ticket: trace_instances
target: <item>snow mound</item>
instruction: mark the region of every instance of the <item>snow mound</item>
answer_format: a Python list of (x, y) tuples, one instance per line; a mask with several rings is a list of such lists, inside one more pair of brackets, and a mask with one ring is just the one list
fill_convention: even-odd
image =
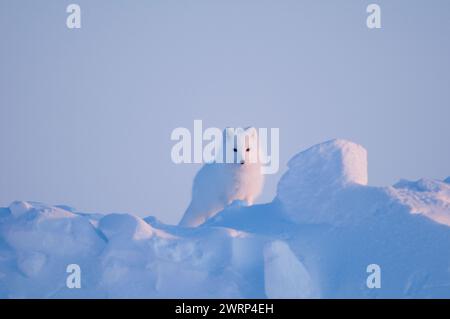
[(130, 239), (135, 240), (139, 240), (151, 238), (153, 235), (153, 231), (151, 226), (141, 219), (135, 216), (128, 214), (109, 214), (99, 220), (98, 229), (110, 240), (117, 237), (121, 240), (125, 240)]
[(340, 139), (335, 139), (314, 146), (298, 154), (291, 159), (288, 164), (290, 174), (294, 174), (299, 178), (297, 187), (306, 186), (325, 187), (323, 186), (340, 187), (352, 183), (366, 185), (368, 180), (367, 171), (367, 152), (362, 146), (346, 140)]
[(429, 179), (421, 179), (414, 182), (405, 180), (401, 180), (393, 186), (396, 189), (395, 194), (399, 201), (408, 207), (413, 214), (422, 214), (439, 223), (445, 224), (450, 226), (450, 184), (440, 181)]
[(264, 250), (265, 269), (265, 290), (268, 298), (296, 298), (301, 299), (318, 297), (315, 293), (312, 281), (308, 272), (302, 263), (298, 259), (285, 242), (281, 241), (274, 241), (267, 244)]
[(12, 217), (7, 222), (0, 225), (3, 237), (8, 244), (17, 251), (38, 251), (54, 255), (65, 255), (69, 254), (78, 255), (88, 255), (100, 248), (103, 242), (98, 236), (95, 229), (88, 220), (72, 213), (56, 207), (49, 207), (39, 203), (25, 202), (14, 202), (9, 208)]
[[(367, 185), (367, 152), (362, 146), (343, 140), (333, 140), (315, 146), (294, 156), (289, 163), (289, 168), (279, 182), (276, 198), (270, 203), (248, 207), (232, 204), (199, 227), (189, 228), (164, 224), (151, 216), (144, 219), (130, 214), (86, 214), (66, 206), (51, 206), (34, 202), (16, 201), (6, 208), (0, 208), (0, 298), (242, 298), (378, 298), (450, 298), (450, 186), (448, 177), (445, 181), (423, 179), (414, 182), (403, 180), (391, 187), (372, 187)], [(368, 265), (377, 264), (381, 271), (381, 287), (374, 289), (367, 287)], [(81, 288), (67, 287), (68, 265), (79, 265)]]
[(329, 222), (333, 219), (337, 222), (344, 222), (351, 216), (344, 216), (349, 211), (347, 205), (352, 203), (342, 201), (347, 197), (346, 190), (350, 188), (366, 198), (384, 196), (380, 191), (363, 191), (360, 185), (367, 185), (368, 178), (367, 173), (367, 152), (362, 146), (345, 140), (335, 139), (312, 147), (294, 156), (288, 163), (289, 170), (283, 175), (278, 185), (277, 197), (283, 204), (290, 219), (296, 222), (313, 223)]
[(29, 211), (32, 207), (33, 206), (29, 203), (24, 201), (14, 201), (9, 207), (9, 209), (12, 215), (16, 217), (19, 217)]

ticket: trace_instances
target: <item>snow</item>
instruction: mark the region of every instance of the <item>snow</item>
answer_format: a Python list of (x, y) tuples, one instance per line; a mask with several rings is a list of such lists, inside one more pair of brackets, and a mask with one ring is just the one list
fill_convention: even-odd
[[(357, 209), (363, 214), (366, 203), (374, 197), (384, 197), (383, 192), (375, 189), (366, 187), (368, 179), (367, 174), (367, 151), (361, 146), (345, 140), (336, 139), (315, 146), (294, 156), (288, 163), (289, 170), (281, 179), (278, 185), (277, 197), (282, 203), (289, 218), (294, 222), (307, 223), (320, 223), (324, 222), (341, 223), (356, 219), (354, 215), (355, 205), (361, 206)], [(348, 197), (355, 197), (350, 201)], [(358, 196), (353, 195), (358, 192)]]
[(413, 182), (405, 180), (400, 181), (394, 185), (396, 196), (401, 202), (410, 208), (411, 213), (422, 214), (437, 222), (450, 226), (450, 184), (444, 182), (428, 179), (420, 179), (419, 181)]
[[(449, 177), (444, 181), (423, 178), (417, 181), (402, 180), (390, 187), (368, 187), (367, 164), (367, 151), (361, 146), (345, 140), (333, 140), (312, 147), (296, 155), (289, 161), (288, 170), (280, 179), (276, 198), (270, 203), (247, 207), (235, 202), (197, 228), (188, 228), (164, 224), (151, 216), (143, 219), (131, 214), (87, 214), (63, 205), (53, 206), (35, 202), (18, 201), (5, 208), (0, 208), (0, 298), (169, 298), (379, 298), (450, 298), (450, 188)], [(367, 265), (378, 264), (381, 270), (381, 289), (371, 289), (366, 286)], [(67, 265), (78, 264), (81, 270), (81, 289), (66, 287)]]
[(29, 203), (22, 201), (14, 201), (9, 207), (9, 209), (12, 215), (16, 217), (18, 217), (24, 214), (32, 208), (32, 205)]
[(264, 251), (265, 290), (267, 298), (311, 298), (316, 297), (312, 281), (308, 272), (303, 264), (298, 259), (285, 242), (277, 240), (267, 244)]
[(112, 240), (116, 238), (119, 240), (135, 240), (137, 241), (151, 238), (154, 232), (151, 226), (141, 219), (135, 216), (128, 214), (110, 214), (100, 219), (98, 225), (98, 229), (105, 235), (108, 240)]

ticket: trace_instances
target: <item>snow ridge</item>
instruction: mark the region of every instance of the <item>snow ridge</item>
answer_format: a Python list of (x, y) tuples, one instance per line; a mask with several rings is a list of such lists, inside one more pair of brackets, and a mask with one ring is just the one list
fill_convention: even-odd
[[(289, 162), (289, 170), (281, 177), (274, 202), (246, 207), (234, 203), (200, 226), (192, 228), (167, 225), (150, 216), (144, 219), (128, 214), (86, 214), (65, 206), (51, 206), (34, 202), (18, 201), (5, 208), (0, 208), (0, 298), (106, 298), (110, 297), (161, 298), (309, 298), (313, 297), (332, 298), (414, 298), (423, 297), (450, 298), (450, 177), (443, 181), (428, 179), (413, 181), (402, 180), (391, 187), (373, 187), (367, 185), (367, 152), (362, 146), (346, 140), (336, 139), (312, 147), (294, 156)], [(81, 270), (81, 288), (70, 289), (66, 284), (68, 264), (78, 264)], [(370, 289), (366, 284), (369, 264), (378, 264), (381, 270), (381, 289)]]

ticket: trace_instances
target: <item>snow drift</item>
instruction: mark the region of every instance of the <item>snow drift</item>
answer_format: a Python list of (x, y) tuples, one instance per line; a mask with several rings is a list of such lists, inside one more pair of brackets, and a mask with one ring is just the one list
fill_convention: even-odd
[[(380, 297), (395, 298), (450, 297), (450, 177), (443, 181), (424, 179), (415, 182), (403, 180), (391, 187), (372, 187), (367, 185), (367, 152), (362, 146), (343, 140), (333, 140), (315, 146), (294, 156), (289, 162), (289, 169), (279, 182), (277, 196), (271, 203), (246, 207), (231, 205), (199, 227), (187, 228), (163, 224), (153, 217), (141, 218), (127, 214), (86, 214), (64, 206), (52, 206), (31, 202), (14, 202), (7, 208), (0, 208), (0, 298), (96, 298), (101, 297), (134, 298), (241, 298), (245, 297), (260, 298), (369, 298)], [(81, 271), (81, 288), (68, 289), (66, 267), (70, 264), (79, 264)], [(367, 265), (378, 264), (381, 270), (381, 287), (373, 289), (367, 287)]]

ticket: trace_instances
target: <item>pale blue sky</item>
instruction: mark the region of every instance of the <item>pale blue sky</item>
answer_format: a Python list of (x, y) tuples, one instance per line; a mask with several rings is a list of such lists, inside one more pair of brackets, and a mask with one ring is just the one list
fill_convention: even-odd
[[(449, 121), (450, 117), (450, 2), (445, 0), (425, 1), (335, 1), (302, 0), (166, 1), (24, 1), (0, 0), (0, 207), (17, 199), (69, 205), (85, 211), (106, 212), (130, 212), (141, 216), (154, 215), (166, 222), (177, 223), (189, 201), (192, 179), (199, 165), (174, 165), (170, 158), (170, 133), (177, 126), (192, 128), (194, 119), (202, 119), (205, 126), (248, 126), (280, 128), (280, 173), (269, 177), (261, 201), (270, 201), (275, 194), (276, 184), (290, 157), (311, 145), (336, 137), (349, 139), (366, 146), (369, 156), (369, 183), (373, 185), (389, 185), (401, 178), (416, 179), (421, 177), (442, 178), (450, 175)], [(382, 30), (368, 30), (365, 24), (367, 4), (377, 2), (382, 8)], [(67, 30), (65, 7), (71, 3), (79, 3), (82, 11), (82, 29)]]

